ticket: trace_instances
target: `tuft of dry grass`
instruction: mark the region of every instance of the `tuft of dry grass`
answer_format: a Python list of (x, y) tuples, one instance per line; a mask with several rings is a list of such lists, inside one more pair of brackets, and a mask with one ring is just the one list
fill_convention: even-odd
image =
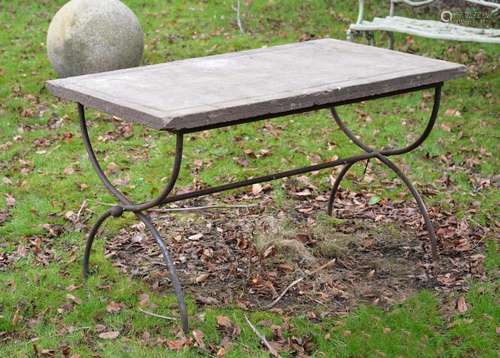
[(291, 261), (298, 262), (304, 262), (308, 264), (314, 264), (316, 259), (309, 249), (298, 238), (299, 232), (287, 218), (280, 219), (274, 216), (268, 216), (263, 219), (259, 229), (254, 236), (254, 242), (257, 249), (260, 253), (264, 253), (272, 247), (275, 249), (277, 254)]

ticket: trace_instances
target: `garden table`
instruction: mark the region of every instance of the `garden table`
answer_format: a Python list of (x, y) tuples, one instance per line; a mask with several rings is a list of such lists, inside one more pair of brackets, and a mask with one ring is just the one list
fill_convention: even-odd
[[(178, 201), (327, 168), (343, 166), (333, 186), (328, 204), (328, 211), (331, 215), (336, 192), (342, 180), (354, 163), (375, 158), (396, 173), (413, 195), (424, 220), (431, 242), (433, 261), (437, 259), (436, 235), (423, 200), (410, 181), (389, 157), (410, 152), (423, 143), (430, 133), (437, 118), (443, 82), (464, 74), (466, 67), (454, 63), (333, 39), (318, 40), (147, 66), (47, 81), (47, 87), (55, 96), (77, 103), (83, 140), (91, 162), (100, 179), (119, 203), (100, 216), (88, 235), (84, 258), (84, 277), (89, 275), (89, 258), (94, 237), (102, 224), (110, 217), (120, 217), (125, 212), (132, 212), (144, 223), (161, 249), (178, 302), (183, 329), (188, 332), (188, 318), (182, 290), (172, 259), (165, 244), (147, 212), (151, 208)], [(316, 110), (330, 108), (333, 119), (352, 142), (362, 149), (361, 153), (345, 158), (234, 182), (190, 192), (171, 195), (180, 170), (183, 150), (183, 138), (185, 134)], [(176, 153), (171, 175), (167, 185), (155, 199), (139, 203), (132, 202), (111, 183), (101, 168), (90, 141), (85, 115), (86, 106), (159, 130), (170, 132), (176, 136)], [(434, 89), (434, 102), (429, 121), (422, 134), (412, 143), (402, 148), (375, 149), (365, 144), (349, 129), (336, 112), (337, 106), (427, 89)]]

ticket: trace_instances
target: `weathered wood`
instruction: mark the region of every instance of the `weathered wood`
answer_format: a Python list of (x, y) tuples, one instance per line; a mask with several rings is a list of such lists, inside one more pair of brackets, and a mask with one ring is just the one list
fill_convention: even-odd
[(462, 65), (384, 49), (331, 39), (313, 41), (186, 60), (116, 71), (48, 81), (46, 86), (56, 96), (158, 129), (175, 131), (228, 123), (237, 120), (282, 113), (371, 96), (442, 82), (463, 74), (466, 68)]

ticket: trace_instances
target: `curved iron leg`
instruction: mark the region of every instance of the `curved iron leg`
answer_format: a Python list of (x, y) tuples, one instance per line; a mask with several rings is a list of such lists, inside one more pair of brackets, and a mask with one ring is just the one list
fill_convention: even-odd
[[(416, 201), (420, 212), (423, 217), (431, 242), (432, 259), (436, 264), (438, 260), (437, 241), (435, 231), (424, 202), (422, 198), (411, 182), (397, 166), (386, 157), (394, 155), (398, 155), (410, 152), (422, 144), (429, 135), (437, 119), (440, 104), (442, 83), (436, 83), (435, 88), (434, 103), (431, 115), (427, 125), (424, 131), (416, 141), (405, 147), (397, 149), (388, 149), (377, 151), (361, 142), (349, 129), (340, 118), (334, 107), (331, 110), (332, 116), (339, 127), (353, 143), (362, 149), (367, 153), (373, 153), (375, 157), (396, 173), (409, 189)], [(330, 196), (328, 204), (328, 214), (332, 215), (334, 200), (340, 184), (347, 173), (354, 163), (350, 163), (345, 165), (334, 183)]]
[(336, 179), (332, 188), (328, 203), (328, 207), (327, 211), (330, 216), (332, 215), (333, 210), (333, 206), (336, 195), (337, 192), (341, 182), (349, 170), (356, 162), (352, 162), (344, 166)]
[[(435, 263), (438, 261), (437, 240), (434, 227), (431, 221), (425, 204), (421, 196), (407, 177), (394, 163), (384, 156), (378, 153), (374, 156), (388, 167), (393, 170), (408, 188), (415, 199), (420, 212), (424, 220), (427, 231), (431, 240), (431, 246), (432, 258)], [(357, 162), (353, 162), (344, 166), (336, 179), (332, 188), (328, 203), (327, 213), (331, 216), (333, 212), (333, 206), (336, 195), (341, 182), (349, 170)]]
[(434, 227), (431, 221), (425, 204), (422, 198), (411, 182), (401, 170), (390, 160), (382, 155), (379, 154), (375, 157), (378, 159), (388, 167), (393, 170), (404, 183), (410, 191), (417, 203), (420, 212), (424, 219), (427, 231), (429, 235), (431, 240), (431, 244), (432, 258), (436, 264), (438, 260), (437, 245), (437, 241), (435, 232)]
[[(175, 266), (165, 245), (158, 231), (152, 222), (149, 216), (137, 211), (136, 215), (146, 226), (152, 235), (162, 252), (163, 257), (169, 271), (172, 284), (174, 288), (175, 294), (178, 302), (180, 315), (183, 329), (185, 333), (189, 333), (189, 327), (187, 310), (181, 285), (176, 272)], [(86, 244), (83, 262), (83, 274), (85, 279), (87, 279), (90, 273), (89, 266), (89, 262), (92, 246), (96, 235), (99, 229), (102, 225), (109, 217), (114, 216), (111, 209), (110, 209), (98, 218), (97, 222), (94, 225), (89, 233)]]
[(179, 307), (182, 324), (183, 329), (185, 333), (189, 332), (187, 311), (181, 286), (176, 271), (174, 264), (164, 243), (157, 229), (156, 229), (149, 216), (143, 213), (142, 210), (146, 210), (161, 203), (166, 198), (173, 188), (176, 180), (179, 173), (182, 156), (183, 142), (181, 133), (177, 134), (176, 154), (173, 171), (169, 182), (157, 199), (151, 201), (136, 205), (132, 202), (115, 187), (111, 183), (102, 169), (99, 163), (92, 146), (88, 132), (85, 117), (85, 110), (83, 105), (78, 104), (78, 110), (80, 118), (80, 124), (83, 141), (91, 162), (98, 176), (106, 188), (121, 204), (111, 208), (99, 218), (92, 228), (87, 239), (83, 263), (84, 277), (88, 277), (89, 273), (89, 259), (93, 242), (98, 231), (101, 226), (110, 216), (119, 217), (126, 211), (132, 211), (146, 226), (153, 236), (162, 251), (163, 257), (169, 271), (172, 284), (174, 288)]
[(161, 250), (165, 262), (170, 273), (170, 278), (175, 291), (176, 297), (178, 302), (181, 320), (183, 329), (185, 333), (189, 333), (188, 315), (183, 293), (181, 285), (176, 272), (175, 266), (165, 245), (158, 231), (152, 222), (149, 216), (142, 213), (136, 213), (137, 217), (144, 223), (154, 238)]
[(92, 246), (96, 235), (98, 231), (101, 226), (111, 215), (110, 210), (101, 215), (93, 226), (91, 230), (88, 235), (86, 243), (85, 251), (83, 261), (83, 273), (84, 279), (87, 279), (89, 275), (89, 262), (91, 251)]

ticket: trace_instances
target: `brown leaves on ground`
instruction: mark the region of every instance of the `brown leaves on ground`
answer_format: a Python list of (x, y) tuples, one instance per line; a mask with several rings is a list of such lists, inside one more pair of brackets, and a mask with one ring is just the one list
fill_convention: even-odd
[(10, 214), (8, 209), (0, 209), (0, 225), (1, 225), (8, 221), (10, 217)]
[(192, 341), (188, 338), (183, 336), (181, 338), (173, 340), (167, 340), (166, 343), (167, 347), (171, 350), (176, 351), (180, 351), (186, 347), (190, 347), (192, 345)]
[(218, 329), (226, 335), (226, 336), (231, 337), (236, 337), (240, 335), (241, 331), (240, 327), (232, 322), (227, 316), (218, 316), (216, 317)]
[[(339, 191), (335, 206), (336, 218), (330, 223), (323, 218), (328, 193), (319, 192), (306, 177), (299, 177), (284, 182), (293, 208), (285, 211), (275, 208), (269, 195), (259, 189), (254, 192), (261, 197), (262, 206), (215, 211), (198, 212), (188, 215), (158, 215), (155, 220), (164, 236), (170, 239), (169, 246), (181, 279), (200, 305), (236, 305), (244, 309), (260, 308), (271, 302), (291, 283), (303, 275), (304, 270), (311, 271), (336, 257), (336, 267), (322, 270), (298, 283), (285, 294), (274, 309), (279, 312), (303, 312), (315, 320), (327, 315), (335, 315), (349, 312), (362, 301), (385, 306), (400, 302), (419, 289), (425, 287), (447, 292), (467, 290), (468, 278), (484, 279), (483, 256), (484, 237), (490, 234), (487, 228), (470, 224), (465, 218), (459, 219), (450, 211), (429, 208), (439, 238), (440, 262), (437, 276), (433, 276), (430, 252), (430, 242), (418, 209), (411, 200), (373, 199), (375, 195), (369, 192)], [(106, 241), (106, 253), (122, 271), (146, 280), (157, 291), (169, 284), (160, 252), (151, 238), (139, 224), (132, 229), (126, 227), (112, 240)], [(230, 322), (222, 318), (218, 328), (230, 336), (238, 333)], [(187, 206), (214, 205), (213, 197), (186, 203)], [(251, 197), (247, 192), (226, 200), (234, 204)], [(311, 307), (318, 307), (321, 303), (321, 311), (312, 312)], [(259, 237), (266, 237), (268, 241), (258, 242)], [(130, 240), (139, 234), (142, 240)]]
[(64, 304), (58, 308), (57, 307), (57, 312), (60, 314), (64, 314), (73, 310), (76, 305), (80, 305), (82, 301), (81, 300), (81, 299), (77, 297), (70, 293), (67, 293), (65, 299), (66, 299)]
[[(7, 193), (5, 196), (6, 208), (4, 209), (0, 209), (0, 226), (6, 222), (10, 219), (10, 212), (12, 209), (16, 204), (16, 199), (11, 194)], [(11, 180), (5, 177), (4, 176), (3, 181), (5, 183)]]
[(34, 258), (36, 264), (47, 266), (55, 257), (55, 253), (52, 247), (52, 242), (48, 238), (40, 236), (35, 236), (33, 237), (26, 237), (21, 239), (15, 251), (8, 253), (0, 253), (0, 271), (7, 268), (11, 264), (22, 258), (24, 258), (31, 254)]

